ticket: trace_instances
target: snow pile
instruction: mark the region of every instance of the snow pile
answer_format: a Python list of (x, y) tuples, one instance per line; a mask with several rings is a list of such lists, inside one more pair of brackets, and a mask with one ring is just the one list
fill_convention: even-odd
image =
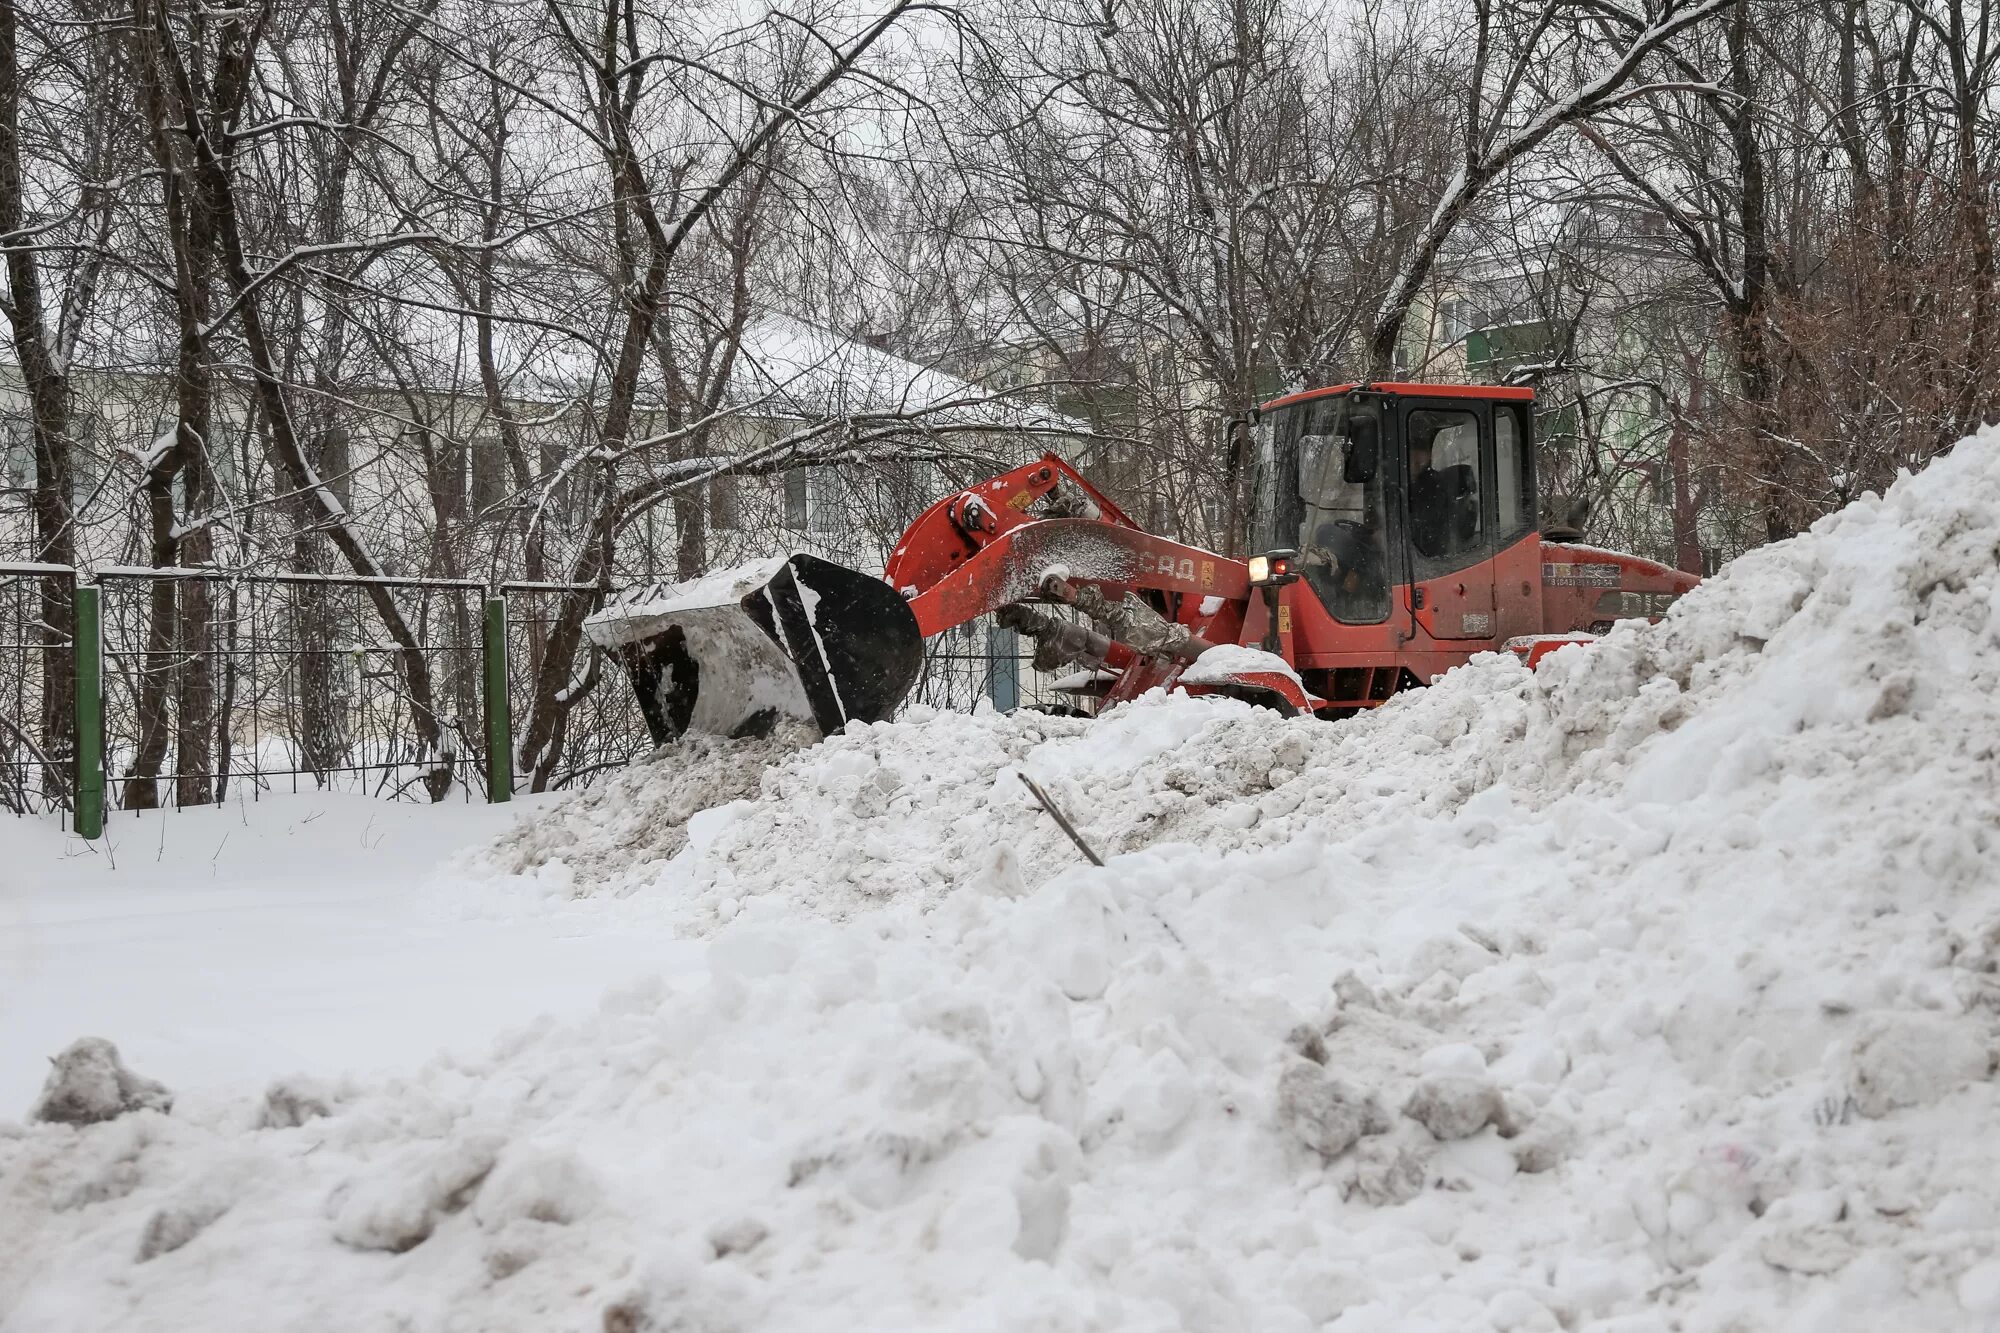
[(648, 759), (560, 798), (546, 813), (515, 826), (469, 863), (469, 870), (536, 876), (553, 889), (587, 894), (621, 880), (626, 871), (671, 859), (688, 844), (687, 823), (701, 812), (757, 793), (765, 767), (810, 743), (817, 734), (806, 725), (783, 722), (767, 737), (733, 741), (693, 731), (657, 749)]
[[(943, 717), (856, 728), (764, 769), (752, 795), (695, 814), (671, 765), (634, 770), (617, 802), (571, 801), (523, 828), (503, 855), (559, 888), (708, 934), (708, 973), (614, 993), (589, 1023), (527, 1032), (413, 1078), (199, 1117), (141, 1111), (83, 1130), (43, 1125), (0, 1141), (0, 1300), (10, 1332), (105, 1324), (141, 1328), (1312, 1330), (1979, 1329), (2000, 1322), (2000, 1184), (1992, 1144), (2000, 983), (2000, 701), (2000, 432), (1986, 432), (1916, 477), (1736, 566), (1681, 602), (1667, 622), (1555, 654), (1536, 675), (1497, 655), (1347, 725), (1289, 722), (1234, 702), (1149, 697), (1094, 724), (1032, 715)], [(610, 809), (629, 835), (656, 804), (688, 840), (591, 860)], [(1015, 771), (1035, 776), (1110, 864), (1089, 868), (1028, 797)]]

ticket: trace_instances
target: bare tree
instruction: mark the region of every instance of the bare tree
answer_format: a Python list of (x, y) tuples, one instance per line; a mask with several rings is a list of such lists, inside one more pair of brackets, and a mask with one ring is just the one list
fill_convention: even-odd
[[(1991, 36), (1964, 10), (1859, 5), (1785, 12), (1746, 4), (1717, 29), (1670, 52), (1685, 85), (1605, 117), (1586, 134), (1616, 176), (1623, 198), (1660, 216), (1690, 268), (1704, 280), (1729, 364), (1723, 377), (1698, 362), (1680, 376), (1705, 406), (1685, 430), (1689, 469), (1718, 466), (1726, 484), (1713, 494), (1755, 509), (1761, 540), (1778, 539), (1948, 445), (1993, 410), (1991, 183), (1997, 159), (1990, 137), (1964, 133), (1992, 92), (1996, 57)], [(1698, 82), (1707, 67), (1727, 71), (1721, 83)]]
[(969, 207), (947, 197), (935, 206), (985, 260), (991, 290), (1060, 399), (1102, 431), (1126, 439), (1123, 457), (1096, 460), (1119, 492), (1130, 477), (1135, 511), (1231, 550), (1239, 547), (1247, 514), (1247, 412), (1265, 397), (1329, 375), (1345, 359), (1364, 308), (1380, 295), (1442, 142), (1425, 90), (1438, 60), (1412, 25), (1394, 19), (1333, 31), (1271, 0), (1142, 0), (1007, 14), (958, 64), (964, 91), (945, 144), (958, 174), (930, 188), (965, 191)]
[[(65, 567), (76, 563), (75, 475), (71, 365), (77, 341), (92, 315), (103, 265), (102, 233), (109, 224), (112, 160), (105, 103), (108, 81), (101, 48), (67, 49), (54, 32), (32, 25), (55, 20), (48, 12), (29, 15), (35, 46), (24, 63), (20, 9), (14, 0), (0, 0), (0, 245), (4, 245), (8, 296), (4, 302), (14, 354), (29, 401), (34, 463), (31, 559)], [(61, 764), (73, 757), (73, 611), (67, 579), (41, 579), (35, 633), (42, 647), (39, 731), (51, 762)], [(43, 193), (63, 181), (68, 193), (32, 199), (26, 168), (39, 166)], [(24, 128), (24, 102), (38, 124)], [(44, 272), (54, 268), (53, 294)], [(49, 115), (59, 105), (70, 114)], [(38, 73), (48, 86), (35, 88)]]
[[(680, 90), (682, 115), (696, 114), (691, 97), (716, 88), (743, 92), (740, 81), (710, 54), (675, 49), (673, 33), (658, 28), (629, 0), (606, 0), (596, 12), (550, 0), (550, 11), (589, 118), (588, 137), (601, 157), (611, 197), (612, 265), (623, 319), (610, 330), (606, 390), (594, 410), (592, 457), (572, 456), (561, 470), (588, 490), (589, 522), (566, 572), (575, 585), (602, 585), (612, 572), (617, 534), (638, 513), (705, 475), (626, 477), (634, 453), (668, 442), (634, 437), (635, 411), (646, 357), (652, 352), (671, 273), (695, 233), (782, 136), (796, 132), (823, 97), (850, 75), (888, 31), (914, 7), (914, 0), (898, 0), (844, 40), (808, 26), (809, 42), (794, 45), (790, 66), (769, 71), (779, 76), (745, 99), (752, 111), (738, 127), (718, 126), (718, 140), (662, 161), (647, 145), (649, 114), (666, 91)], [(547, 783), (560, 759), (572, 692), (571, 672), (591, 599), (581, 592), (564, 596), (553, 624), (520, 743), (520, 757), (539, 787)], [(664, 87), (648, 80), (660, 68), (676, 72)], [(815, 66), (806, 52), (826, 52)]]
[(1519, 7), (1474, 0), (1467, 45), (1473, 53), (1459, 123), (1462, 159), (1428, 217), (1412, 237), (1399, 270), (1377, 310), (1369, 338), (1370, 376), (1384, 377), (1393, 369), (1395, 349), (1409, 311), (1456, 229), (1493, 183), (1557, 132), (1654, 90), (1636, 81), (1649, 59), (1682, 33), (1724, 11), (1739, 0), (1648, 0), (1640, 9), (1618, 4), (1571, 5), (1567, 0), (1541, 0)]

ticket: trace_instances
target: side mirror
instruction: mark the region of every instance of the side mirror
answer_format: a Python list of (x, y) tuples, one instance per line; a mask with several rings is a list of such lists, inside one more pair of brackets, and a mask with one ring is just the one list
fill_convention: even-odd
[(1350, 421), (1350, 433), (1345, 448), (1343, 479), (1349, 483), (1365, 483), (1373, 480), (1379, 468), (1379, 434), (1377, 421), (1371, 416), (1358, 416)]

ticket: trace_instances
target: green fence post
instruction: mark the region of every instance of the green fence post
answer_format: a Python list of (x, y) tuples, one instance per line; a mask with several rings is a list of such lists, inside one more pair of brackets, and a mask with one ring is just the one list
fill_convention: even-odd
[(74, 588), (73, 617), (74, 626), (75, 790), (74, 828), (81, 838), (96, 839), (104, 832), (105, 788), (103, 761), (102, 653), (100, 589), (93, 585), (78, 584)]
[(507, 648), (507, 599), (503, 596), (489, 596), (484, 603), (484, 644), (485, 700), (489, 800), (497, 804), (511, 800), (513, 772)]

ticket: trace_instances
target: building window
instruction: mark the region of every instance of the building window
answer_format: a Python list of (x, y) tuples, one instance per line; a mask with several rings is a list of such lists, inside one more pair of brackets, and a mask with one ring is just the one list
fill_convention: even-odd
[(821, 532), (837, 531), (844, 526), (839, 520), (843, 509), (839, 469), (831, 467), (796, 468), (784, 474), (784, 527)]
[(1200, 503), (1206, 539), (1221, 547), (1227, 545), (1229, 535), (1227, 531), (1228, 517), (1228, 505), (1226, 497), (1216, 492), (1209, 492), (1202, 497)]
[(1439, 310), (1442, 341), (1447, 347), (1465, 338), (1476, 326), (1478, 319), (1473, 302), (1465, 297), (1447, 298), (1440, 303)]
[(84, 412), (72, 417), (70, 425), (71, 452), (70, 457), (72, 504), (80, 510), (90, 502), (97, 489), (97, 474), (101, 468), (100, 447), (106, 433), (102, 419), (94, 413)]
[(15, 416), (0, 417), (0, 445), (4, 445), (4, 484), (7, 489), (26, 490), (33, 488), (35, 467), (32, 425), (28, 419)]
[(783, 474), (784, 492), (784, 526), (795, 529), (803, 529), (807, 526), (809, 505), (807, 472), (803, 469), (793, 469)]
[(503, 441), (496, 436), (476, 436), (468, 444), (469, 461), (470, 507), (474, 517), (482, 515), (502, 502), (506, 493), (506, 463)]
[(235, 422), (226, 416), (217, 415), (211, 422), (207, 449), (211, 472), (219, 485), (226, 490), (234, 490), (240, 478), (239, 455), (240, 441)]
[(894, 536), (907, 528), (931, 501), (936, 485), (932, 478), (932, 468), (928, 463), (890, 460), (870, 465), (873, 478), (873, 508), (870, 515)]
[(351, 438), (345, 426), (335, 425), (325, 429), (319, 436), (315, 468), (320, 478), (344, 508), (351, 509), (353, 505), (353, 484)]
[(836, 468), (814, 468), (808, 474), (810, 481), (810, 502), (808, 508), (808, 526), (812, 531), (825, 532), (838, 530), (842, 525), (837, 521), (841, 512), (843, 479)]

